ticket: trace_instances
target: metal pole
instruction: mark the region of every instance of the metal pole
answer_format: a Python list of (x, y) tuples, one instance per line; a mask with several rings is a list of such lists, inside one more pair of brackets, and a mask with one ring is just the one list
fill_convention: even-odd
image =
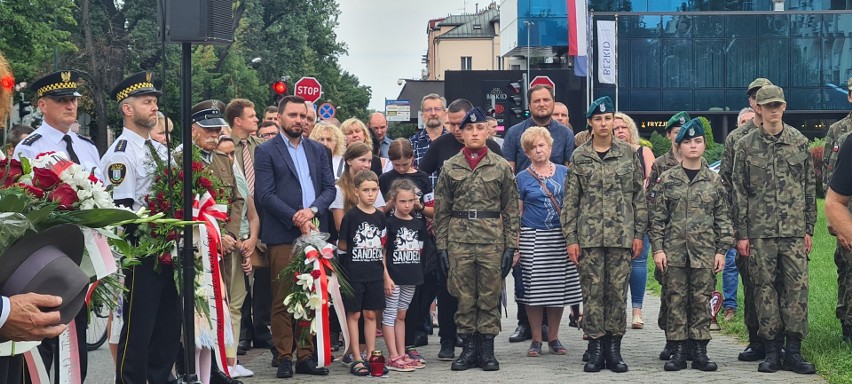
[(524, 105), (529, 109), (529, 102), (527, 94), (529, 87), (529, 82), (531, 78), (530, 73), (531, 49), (531, 44), (530, 40), (531, 36), (531, 26), (535, 24), (534, 22), (527, 20), (524, 21), (527, 27), (527, 61), (526, 59), (527, 69), (526, 78), (524, 82), (523, 88), (524, 94)]
[[(194, 338), (195, 334), (194, 323), (195, 319), (194, 308), (195, 278), (193, 240), (193, 226), (185, 226), (183, 236), (183, 247), (181, 251), (181, 266), (183, 274), (183, 285), (181, 290), (183, 298), (183, 328), (184, 364), (185, 368), (184, 383), (198, 383), (194, 357), (195, 349)], [(184, 180), (192, 180), (192, 152), (193, 144), (191, 130), (191, 43), (182, 43), (181, 82), (181, 120), (183, 141), (182, 152), (182, 169), (184, 173)], [(192, 221), (193, 186), (191, 182), (184, 182), (183, 186), (184, 210), (183, 220)]]
[(618, 61), (618, 14), (614, 16), (615, 20), (614, 31), (615, 36), (614, 49), (614, 64), (615, 72), (614, 70), (615, 80), (615, 107), (616, 111), (619, 111), (619, 79), (618, 72), (619, 74)]
[(594, 58), (594, 49), (591, 43), (597, 39), (593, 39), (592, 35), (597, 29), (593, 27), (594, 23), (594, 12), (590, 12), (590, 21), (587, 32), (589, 43), (587, 46), (588, 53), (587, 68), (588, 78), (589, 84), (587, 106), (589, 106), (594, 99), (594, 71), (596, 71), (596, 64)]

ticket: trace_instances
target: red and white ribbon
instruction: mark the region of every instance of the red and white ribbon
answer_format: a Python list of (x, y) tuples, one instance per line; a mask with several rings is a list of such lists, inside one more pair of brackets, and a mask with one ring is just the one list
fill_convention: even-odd
[(342, 298), (339, 291), (339, 284), (335, 273), (329, 277), (326, 272), (326, 268), (330, 271), (335, 272), (331, 260), (335, 254), (331, 244), (327, 244), (320, 251), (312, 246), (306, 246), (305, 251), (306, 256), (305, 265), (313, 264), (313, 271), (319, 271), (318, 275), (314, 280), (314, 286), (319, 288), (321, 299), (321, 307), (315, 311), (315, 317), (312, 324), (319, 324), (318, 329), (312, 329), (316, 334), (318, 346), (318, 366), (330, 366), (332, 361), (330, 343), (329, 293), (334, 300), (335, 311), (344, 334), (345, 345), (349, 345), (349, 338)]

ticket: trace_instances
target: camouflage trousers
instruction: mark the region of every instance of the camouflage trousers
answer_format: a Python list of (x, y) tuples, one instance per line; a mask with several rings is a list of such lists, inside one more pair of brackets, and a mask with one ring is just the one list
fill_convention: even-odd
[(767, 239), (750, 239), (750, 255), (748, 259), (748, 267), (755, 294), (755, 305), (759, 327), (758, 335), (766, 340), (783, 339), (785, 333), (802, 339), (806, 337), (808, 330), (808, 262), (803, 238), (769, 238)]
[(589, 337), (597, 339), (609, 333), (615, 336), (623, 336), (626, 328), (626, 301), (631, 265), (632, 250), (627, 248), (583, 248), (579, 263), (580, 283), (584, 299), (583, 330)]
[(661, 287), (660, 296), (661, 300), (660, 305), (660, 309), (658, 315), (658, 325), (661, 330), (666, 331), (667, 327), (667, 314), (668, 310), (667, 297), (667, 289), (665, 281), (665, 275), (659, 268), (655, 268), (654, 274), (655, 280), (659, 283)]
[(706, 268), (674, 267), (669, 266), (664, 275), (665, 286), (667, 293), (665, 298), (666, 304), (666, 339), (674, 341), (683, 341), (688, 339), (699, 340), (711, 340), (710, 330), (709, 330), (711, 319), (709, 304), (716, 280), (712, 269)]
[(837, 267), (838, 279), (838, 300), (836, 308), (836, 316), (843, 324), (852, 326), (852, 251), (847, 251), (838, 243), (835, 250), (834, 259)]
[(757, 313), (755, 307), (755, 293), (754, 286), (751, 279), (748, 266), (749, 258), (741, 256), (737, 252), (736, 261), (737, 268), (744, 288), (744, 323), (749, 331), (750, 334), (757, 334), (759, 326), (758, 325)]
[(496, 335), (501, 331), (500, 316), (500, 303), (504, 282), (501, 273), (501, 266), (502, 246), (474, 244), (451, 244), (449, 254), (450, 265), (447, 288), (449, 293), (458, 299), (458, 308), (455, 315), (455, 319), (458, 334), (472, 334), (476, 332), (485, 335)]

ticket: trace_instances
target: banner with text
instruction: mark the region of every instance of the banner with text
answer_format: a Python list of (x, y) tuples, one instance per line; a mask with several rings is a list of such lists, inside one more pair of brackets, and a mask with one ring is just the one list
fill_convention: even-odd
[(602, 84), (616, 84), (616, 62), (615, 56), (616, 42), (615, 21), (609, 20), (599, 20), (597, 23), (597, 47), (598, 81)]

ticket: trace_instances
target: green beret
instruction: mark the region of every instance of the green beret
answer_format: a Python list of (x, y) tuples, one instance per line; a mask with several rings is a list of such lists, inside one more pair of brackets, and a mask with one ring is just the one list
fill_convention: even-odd
[(756, 95), (756, 103), (759, 105), (764, 105), (769, 103), (776, 102), (786, 103), (783, 90), (781, 87), (773, 85), (769, 85), (761, 88), (758, 91)]
[(756, 78), (756, 79), (752, 81), (749, 85), (747, 89), (747, 95), (750, 94), (758, 89), (768, 85), (773, 85), (771, 81), (765, 78)]
[(705, 135), (705, 131), (703, 122), (699, 118), (695, 118), (682, 125), (678, 134), (675, 139), (675, 144), (680, 144), (684, 140)]
[(668, 121), (665, 126), (665, 130), (668, 134), (674, 127), (678, 126), (682, 126), (691, 119), (688, 113), (684, 111), (682, 111), (673, 115)]
[(611, 113), (615, 113), (612, 101), (608, 96), (604, 96), (593, 101), (587, 110), (586, 114), (586, 118), (588, 119), (597, 114)]

